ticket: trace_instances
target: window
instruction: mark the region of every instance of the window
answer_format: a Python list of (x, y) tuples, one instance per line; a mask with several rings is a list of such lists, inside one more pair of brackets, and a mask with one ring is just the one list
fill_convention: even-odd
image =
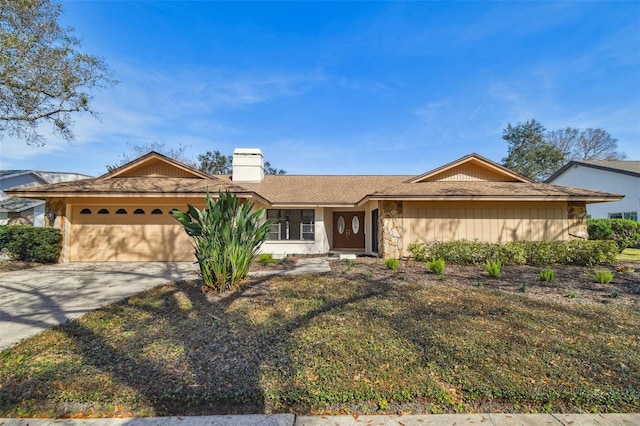
[(127, 211), (123, 208), (121, 208), (116, 211), (117, 216), (118, 215), (128, 214), (127, 213)]
[(157, 208), (155, 209), (153, 209), (151, 213), (153, 215), (159, 215), (163, 214), (163, 211), (161, 209)]
[(108, 209), (104, 208), (103, 208), (98, 211), (99, 216), (100, 215), (108, 214), (110, 213)]
[(637, 211), (633, 211), (629, 212), (620, 212), (608, 213), (608, 218), (611, 219), (627, 219), (631, 220), (638, 221), (638, 216)]
[(87, 215), (92, 214), (92, 211), (91, 210), (87, 208), (83, 208), (80, 213), (82, 215)]
[(315, 212), (311, 209), (269, 209), (267, 212), (267, 219), (274, 222), (269, 231), (267, 240), (288, 240), (311, 241), (315, 241)]
[(145, 211), (143, 209), (139, 208), (135, 210), (133, 214), (136, 215), (141, 215), (145, 214)]

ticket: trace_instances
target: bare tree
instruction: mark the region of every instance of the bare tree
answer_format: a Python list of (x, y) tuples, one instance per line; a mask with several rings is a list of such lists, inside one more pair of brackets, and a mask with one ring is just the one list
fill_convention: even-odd
[(181, 144), (177, 147), (166, 147), (165, 142), (145, 142), (140, 144), (127, 144), (129, 148), (129, 151), (121, 154), (120, 159), (116, 164), (106, 166), (109, 172), (137, 158), (147, 154), (153, 151), (159, 153), (182, 163), (196, 168), (197, 166), (190, 156), (186, 152), (189, 147)]
[(605, 130), (599, 128), (582, 130), (567, 127), (567, 128), (554, 131), (548, 132), (546, 136), (546, 140), (558, 148), (563, 154), (565, 163), (571, 160), (585, 161), (586, 160), (622, 160), (627, 158), (626, 154), (617, 150), (617, 144), (618, 140), (614, 138)]
[(72, 28), (61, 28), (57, 22), (63, 8), (49, 0), (0, 0), (0, 138), (6, 134), (24, 138), (27, 144), (44, 145), (40, 124), (52, 125), (54, 131), (67, 140), (73, 139), (71, 114), (78, 112), (94, 113), (90, 108), (91, 90), (115, 83), (111, 78), (111, 74), (103, 60), (79, 51), (80, 41), (71, 35)]

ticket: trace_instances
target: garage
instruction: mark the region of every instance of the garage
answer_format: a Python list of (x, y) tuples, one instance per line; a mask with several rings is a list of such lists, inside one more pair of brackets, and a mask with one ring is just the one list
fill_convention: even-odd
[(116, 205), (75, 205), (71, 207), (69, 234), (69, 261), (75, 262), (88, 261), (195, 261), (194, 251), (189, 238), (180, 224), (169, 213), (176, 205), (163, 204), (150, 206), (140, 205)]

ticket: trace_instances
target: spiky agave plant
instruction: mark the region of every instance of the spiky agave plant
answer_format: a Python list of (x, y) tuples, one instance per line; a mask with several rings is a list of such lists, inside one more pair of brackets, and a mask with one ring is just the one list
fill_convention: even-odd
[(236, 196), (227, 191), (219, 194), (218, 199), (214, 199), (208, 192), (206, 198), (206, 207), (201, 210), (189, 204), (186, 212), (175, 210), (171, 213), (182, 224), (187, 234), (194, 239), (195, 254), (199, 265), (204, 284), (219, 291), (228, 290), (235, 286), (238, 281), (246, 277), (251, 263), (257, 255), (260, 246), (266, 239), (271, 225), (270, 221), (262, 222), (264, 208), (253, 210), (254, 204), (250, 202), (241, 203)]

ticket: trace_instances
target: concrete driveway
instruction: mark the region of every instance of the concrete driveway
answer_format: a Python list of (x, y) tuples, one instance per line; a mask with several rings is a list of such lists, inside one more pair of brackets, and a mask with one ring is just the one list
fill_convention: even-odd
[(100, 262), (98, 263), (77, 263), (49, 265), (25, 270), (0, 273), (0, 350), (10, 347), (22, 339), (114, 302), (173, 280), (195, 277), (198, 265), (190, 262), (165, 263), (161, 262)]

